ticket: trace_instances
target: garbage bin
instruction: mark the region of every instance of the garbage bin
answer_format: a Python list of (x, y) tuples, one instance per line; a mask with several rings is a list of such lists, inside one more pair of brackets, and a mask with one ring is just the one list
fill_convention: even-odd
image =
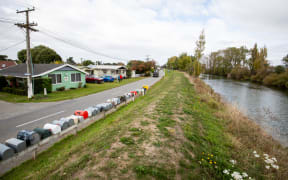
[(14, 154), (15, 154), (13, 149), (3, 144), (0, 144), (0, 158), (1, 160), (5, 160), (10, 158), (14, 156)]
[(61, 131), (65, 130), (65, 129), (69, 128), (69, 123), (65, 121), (55, 120), (51, 122), (53, 123), (51, 124), (58, 125), (61, 127)]
[(45, 124), (43, 128), (46, 129), (50, 130), (52, 133), (53, 134), (57, 134), (61, 132), (61, 127), (58, 125), (48, 123), (46, 124)]
[(75, 125), (76, 124), (77, 124), (83, 121), (85, 119), (81, 116), (72, 115), (66, 118), (73, 119)]
[(46, 138), (52, 135), (52, 134), (51, 130), (42, 128), (36, 128), (32, 131), (34, 131), (39, 134), (40, 138), (41, 138), (41, 140)]
[(76, 110), (74, 113), (74, 115), (83, 116), (84, 119), (87, 119), (88, 117), (88, 112), (86, 111)]
[(73, 126), (75, 124), (73, 119), (68, 117), (64, 118), (61, 118), (60, 121), (64, 121), (68, 123), (69, 127)]
[(26, 149), (26, 142), (22, 140), (14, 138), (11, 138), (5, 141), (5, 145), (13, 149), (15, 153), (18, 153)]
[(22, 140), (26, 142), (26, 146), (30, 146), (38, 143), (39, 141), (40, 143), (40, 135), (34, 131), (26, 130), (22, 130), (20, 131), (19, 131), (17, 135), (17, 139), (18, 139)]

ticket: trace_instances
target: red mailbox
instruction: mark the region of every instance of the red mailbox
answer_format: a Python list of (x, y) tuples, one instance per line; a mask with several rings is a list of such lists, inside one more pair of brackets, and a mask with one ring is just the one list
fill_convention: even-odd
[(134, 94), (136, 96), (137, 95), (137, 91), (131, 91), (130, 93)]
[(75, 115), (79, 116), (83, 116), (84, 119), (87, 119), (88, 117), (88, 112), (86, 111), (76, 110), (74, 114)]

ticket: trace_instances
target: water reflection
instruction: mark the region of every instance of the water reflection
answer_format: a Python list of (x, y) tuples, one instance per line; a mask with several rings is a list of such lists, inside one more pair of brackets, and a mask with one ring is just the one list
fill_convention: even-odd
[(225, 100), (231, 103), (238, 105), (241, 111), (261, 126), (276, 139), (280, 141), (284, 146), (288, 147), (288, 93), (280, 90), (276, 89), (269, 88), (255, 83), (238, 81), (233, 80), (224, 78), (218, 76), (206, 75), (201, 75), (200, 78), (213, 88), (215, 92), (219, 93)]

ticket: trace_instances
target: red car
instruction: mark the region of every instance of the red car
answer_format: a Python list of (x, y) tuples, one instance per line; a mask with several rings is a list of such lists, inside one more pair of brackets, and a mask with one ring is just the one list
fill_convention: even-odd
[(93, 75), (89, 75), (87, 76), (86, 77), (86, 82), (89, 83), (98, 83), (99, 84), (104, 83), (104, 82), (103, 78), (100, 78)]

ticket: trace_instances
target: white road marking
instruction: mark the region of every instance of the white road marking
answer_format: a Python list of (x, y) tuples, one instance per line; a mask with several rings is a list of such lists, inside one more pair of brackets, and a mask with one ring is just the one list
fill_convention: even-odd
[(61, 111), (59, 112), (45, 116), (35, 120), (30, 121), (20, 125), (17, 125), (16, 128), (27, 125), (27, 124), (31, 124), (31, 123), (39, 121), (46, 118), (60, 114), (66, 111)]

